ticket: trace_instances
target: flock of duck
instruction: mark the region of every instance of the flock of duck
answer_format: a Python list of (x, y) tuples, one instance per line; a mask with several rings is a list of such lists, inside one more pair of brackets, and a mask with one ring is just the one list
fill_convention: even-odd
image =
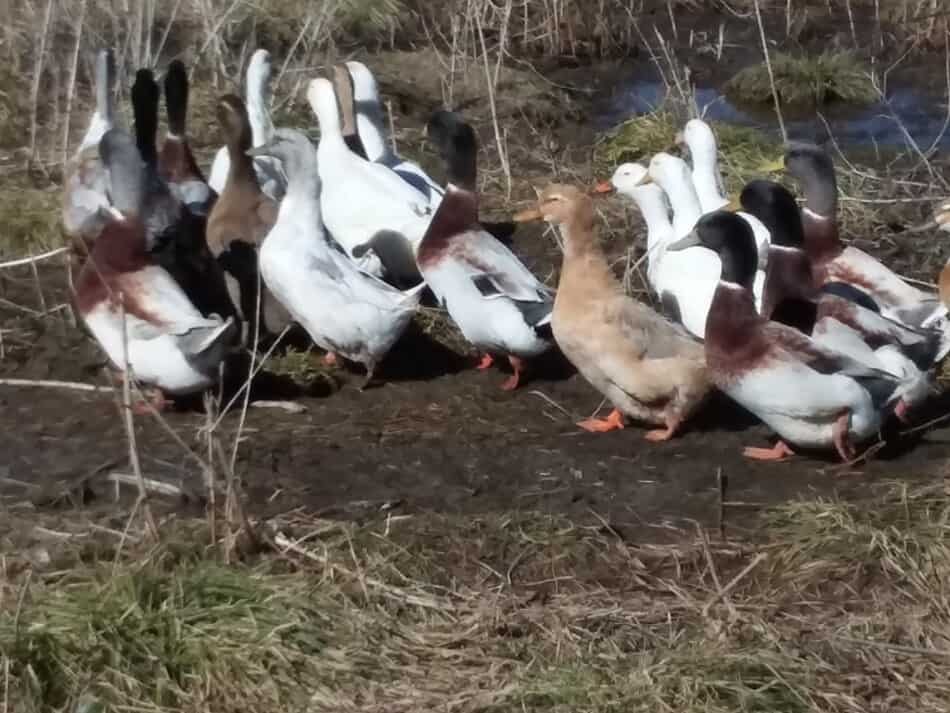
[[(76, 309), (113, 364), (151, 387), (150, 406), (211, 387), (230, 351), (280, 334), (291, 322), (301, 325), (330, 362), (341, 358), (364, 365), (367, 382), (412, 319), (426, 287), (469, 342), (483, 355), (482, 370), (498, 356), (509, 359), (513, 372), (502, 388), (516, 389), (533, 359), (555, 345), (614, 407), (608, 418), (583, 420), (578, 426), (596, 432), (623, 428), (627, 418), (656, 427), (645, 435), (654, 442), (672, 438), (716, 387), (773, 428), (779, 439), (772, 448), (746, 448), (748, 457), (778, 461), (797, 449), (834, 449), (845, 461), (892, 416), (904, 420), (934, 393), (933, 371), (950, 349), (947, 309), (937, 294), (918, 290), (870, 255), (839, 240), (835, 170), (831, 159), (814, 144), (789, 144), (782, 166), (802, 187), (804, 206), (781, 184), (759, 179), (744, 186), (736, 206), (723, 193), (714, 132), (701, 120), (691, 120), (676, 139), (687, 147), (692, 164), (667, 152), (654, 155), (647, 166), (630, 162), (592, 189), (553, 184), (538, 192), (537, 205), (514, 215), (515, 223), (541, 219), (559, 227), (564, 251), (557, 291), (542, 283), (478, 216), (476, 133), (459, 114), (438, 110), (427, 123), (426, 134), (445, 165), (448, 182), (442, 187), (415, 164), (393, 153), (376, 82), (367, 66), (351, 61), (308, 83), (307, 98), (321, 129), (316, 147), (301, 130), (274, 127), (269, 115), (271, 56), (259, 49), (249, 62), (245, 100), (230, 94), (219, 99), (216, 113), (225, 142), (205, 178), (189, 148), (186, 126), (189, 87), (185, 66), (174, 60), (163, 77), (168, 132), (157, 146), (161, 88), (150, 70), (138, 70), (131, 92), (135, 129), (130, 133), (117, 125), (112, 98), (115, 75), (112, 53), (104, 49), (96, 60), (96, 110), (64, 181), (63, 222), (77, 249), (73, 286)], [(615, 191), (635, 202), (647, 225), (646, 279), (663, 308), (663, 315), (626, 294), (597, 241), (594, 199)]]

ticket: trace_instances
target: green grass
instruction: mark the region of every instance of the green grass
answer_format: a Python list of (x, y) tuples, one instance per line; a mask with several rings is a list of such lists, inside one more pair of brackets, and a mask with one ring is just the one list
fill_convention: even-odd
[[(873, 102), (877, 96), (869, 76), (852, 54), (845, 52), (826, 52), (818, 55), (798, 57), (782, 53), (772, 56), (771, 60), (776, 89), (782, 104), (789, 107), (820, 107), (831, 103), (862, 104)], [(726, 93), (735, 100), (753, 104), (769, 104), (774, 101), (767, 67), (763, 63), (743, 69), (725, 84)]]
[(61, 194), (58, 188), (44, 189), (34, 187), (28, 179), (13, 179), (7, 178), (0, 193), (0, 222), (3, 226), (3, 230), (0, 234), (0, 257), (22, 257), (31, 252), (38, 253), (64, 244), (64, 238), (60, 226), (60, 206)]
[[(823, 711), (846, 713), (879, 709), (879, 690), (902, 702), (903, 710), (945, 710), (950, 704), (944, 657), (950, 613), (947, 597), (949, 508), (942, 487), (889, 486), (862, 504), (807, 499), (771, 510), (756, 538), (705, 545), (684, 533), (681, 544), (656, 546), (623, 542), (600, 526), (581, 526), (557, 517), (527, 514), (456, 517), (420, 515), (355, 525), (310, 518), (300, 512), (267, 527), (299, 544), (285, 554), (265, 553), (248, 562), (223, 565), (202, 526), (165, 527), (161, 546), (138, 545), (118, 554), (115, 539), (92, 546), (93, 531), (77, 540), (59, 540), (50, 566), (25, 577), (25, 545), (5, 552), (5, 579), (0, 580), (0, 663), (9, 662), (11, 710), (158, 710), (379, 711), (457, 710), (484, 711), (747, 713)], [(716, 602), (712, 565), (722, 585), (744, 572), (723, 601)], [(30, 529), (9, 520), (0, 538), (24, 538)]]

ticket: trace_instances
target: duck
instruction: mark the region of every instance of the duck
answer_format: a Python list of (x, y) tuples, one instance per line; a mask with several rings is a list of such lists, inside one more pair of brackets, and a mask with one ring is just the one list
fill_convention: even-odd
[(801, 215), (794, 197), (785, 187), (771, 181), (757, 180), (746, 185), (739, 199), (746, 210), (760, 218), (773, 235), (760, 314), (764, 317), (794, 327), (823, 345), (838, 350), (872, 367), (885, 370), (901, 380), (900, 397), (894, 412), (903, 421), (907, 421), (907, 413), (927, 400), (933, 391), (931, 369), (950, 346), (941, 342), (941, 334), (934, 330), (912, 329), (880, 315), (876, 304), (864, 293), (848, 284), (831, 282), (819, 289), (814, 286), (810, 261), (803, 247), (804, 241)]
[(169, 406), (167, 396), (183, 396), (203, 391), (216, 382), (220, 366), (231, 349), (236, 329), (233, 319), (202, 315), (166, 270), (154, 263), (148, 251), (143, 209), (146, 202), (148, 178), (144, 163), (131, 136), (119, 128), (111, 128), (102, 138), (99, 145), (101, 159), (112, 177), (112, 198), (107, 222), (74, 286), (80, 317), (115, 367), (122, 370), (128, 365), (136, 379), (157, 389), (149, 398), (153, 407), (160, 409)]
[[(708, 312), (715, 292), (720, 270), (718, 258), (711, 252), (703, 250), (668, 252), (667, 247), (690, 230), (701, 214), (695, 192), (688, 180), (688, 168), (682, 160), (667, 154), (657, 154), (651, 161), (649, 169), (634, 163), (623, 164), (616, 169), (609, 183), (617, 192), (635, 201), (648, 226), (648, 281), (659, 299), (664, 315), (683, 325), (695, 338), (704, 339)], [(765, 279), (763, 271), (757, 269), (755, 287), (758, 300)], [(669, 220), (664, 196), (668, 196), (673, 208), (673, 223)], [(601, 192), (607, 192), (607, 185), (598, 186)]]
[(115, 80), (115, 61), (112, 49), (102, 49), (96, 54), (95, 69), (95, 86), (96, 106), (83, 137), (75, 153), (66, 165), (61, 215), (64, 231), (71, 238), (79, 260), (88, 252), (105, 223), (111, 201), (109, 197), (110, 180), (99, 156), (99, 143), (106, 132), (115, 126), (115, 115), (112, 91)]
[(271, 142), (248, 152), (253, 157), (264, 155), (280, 160), (288, 177), (288, 187), (279, 209), (277, 219), (261, 245), (259, 256), (261, 275), (269, 290), (284, 306), (295, 321), (302, 325), (316, 344), (329, 353), (363, 364), (366, 370), (365, 388), (372, 382), (377, 366), (406, 329), (415, 314), (425, 283), (403, 292), (361, 269), (341, 251), (329, 244), (320, 219), (320, 186), (316, 150), (304, 133), (289, 129), (277, 129)]
[(506, 355), (514, 373), (501, 386), (506, 391), (517, 390), (529, 360), (548, 350), (553, 344), (550, 323), (554, 302), (554, 292), (542, 283), (508, 248), (481, 227), (478, 221), (478, 196), (476, 188), (478, 142), (473, 128), (457, 113), (441, 110), (431, 117), (426, 128), (429, 139), (436, 147), (447, 168), (449, 179), (445, 194), (418, 246), (417, 264), (424, 281), (468, 341), (485, 354), (478, 368), (488, 369), (497, 354)]
[[(246, 108), (250, 123), (252, 146), (260, 146), (270, 141), (275, 130), (270, 112), (271, 94), (272, 61), (270, 53), (264, 49), (258, 49), (251, 55), (246, 74)], [(272, 200), (279, 201), (285, 191), (287, 180), (280, 165), (274, 159), (267, 157), (257, 157), (253, 164), (261, 190)], [(208, 184), (218, 195), (223, 191), (229, 174), (230, 154), (227, 146), (223, 146), (216, 152), (208, 177)]]
[[(732, 201), (725, 195), (721, 173), (719, 168), (717, 140), (711, 126), (701, 119), (695, 118), (686, 123), (683, 130), (676, 135), (676, 143), (688, 150), (692, 163), (691, 177), (703, 214), (732, 206)], [(755, 216), (743, 211), (737, 211), (738, 215), (748, 222), (755, 236), (759, 257), (759, 267), (764, 270), (768, 256), (770, 236), (768, 229)]]
[(559, 226), (563, 241), (563, 258), (552, 320), (553, 335), (558, 346), (583, 377), (611, 402), (614, 408), (605, 419), (590, 418), (577, 423), (579, 427), (590, 432), (604, 432), (625, 428), (625, 417), (662, 428), (648, 430), (644, 438), (656, 442), (670, 440), (703, 402), (710, 391), (702, 344), (680, 327), (626, 294), (611, 268), (597, 239), (592, 198), (575, 186), (552, 184), (540, 192), (537, 207), (514, 216), (519, 220), (541, 219)]
[(318, 120), (321, 132), (317, 150), (321, 185), (321, 213), (325, 226), (335, 240), (362, 268), (403, 287), (415, 286), (422, 280), (416, 262), (416, 250), (429, 225), (433, 212), (425, 196), (385, 165), (368, 161), (353, 153), (343, 139), (336, 94), (332, 83), (324, 78), (315, 78), (308, 85), (307, 98)]
[(189, 81), (185, 65), (176, 58), (169, 65), (164, 78), (164, 88), (167, 118), (167, 132), (158, 156), (158, 172), (160, 177), (168, 183), (179, 199), (193, 215), (207, 217), (217, 195), (208, 184), (191, 150), (187, 135), (187, 115), (189, 96)]
[(801, 209), (804, 229), (805, 249), (812, 263), (814, 280), (817, 286), (833, 282), (850, 284), (866, 293), (879, 307), (881, 314), (911, 327), (928, 327), (947, 330), (947, 307), (942, 304), (937, 294), (923, 291), (912, 286), (874, 257), (856, 247), (844, 244), (840, 239), (837, 218), (837, 186), (834, 165), (830, 156), (817, 145), (803, 142), (791, 142), (787, 147), (781, 163), (788, 174), (800, 184), (804, 197), (804, 204)]
[[(445, 190), (416, 163), (405, 159), (396, 154), (385, 127), (385, 117), (376, 79), (368, 67), (360, 61), (348, 61), (341, 68), (346, 72), (334, 72), (338, 96), (347, 91), (346, 85), (351, 83), (352, 89), (351, 94), (355, 103), (355, 120), (360, 143), (368, 160), (389, 167), (403, 180), (424, 195), (433, 211), (438, 207)], [(350, 77), (350, 82), (346, 82), (346, 75)]]
[(715, 386), (774, 430), (781, 439), (771, 448), (746, 447), (743, 454), (751, 459), (780, 461), (795, 454), (794, 448), (834, 449), (844, 462), (852, 461), (856, 455), (855, 444), (867, 441), (880, 430), (884, 414), (899, 397), (899, 380), (886, 371), (874, 368), (820, 344), (794, 328), (767, 319), (758, 313), (751, 288), (758, 262), (755, 238), (748, 224), (730, 211), (717, 211), (703, 216), (692, 233), (667, 248), (676, 251), (700, 245), (719, 254), (721, 274), (709, 315), (704, 348), (709, 375)]
[(237, 313), (245, 322), (244, 342), (256, 334), (269, 338), (280, 334), (290, 323), (290, 315), (266, 288), (260, 291), (260, 312), (258, 312), (258, 248), (277, 221), (278, 205), (261, 190), (252, 157), (246, 153), (251, 149), (251, 128), (244, 102), (234, 94), (221, 96), (217, 104), (216, 113), (229, 150), (228, 177), (207, 219), (206, 238), (208, 248), (224, 272), (228, 290)]
[[(145, 167), (146, 188), (141, 215), (145, 223), (148, 249), (152, 259), (169, 273), (203, 314), (217, 314), (223, 316), (237, 316), (227, 292), (224, 276), (205, 242), (206, 217), (188, 209), (178, 188), (163, 178), (161, 159), (156, 144), (159, 105), (161, 90), (151, 70), (143, 68), (137, 71), (131, 94), (133, 108), (135, 141)], [(171, 110), (176, 122), (182, 109), (174, 95)], [(176, 151), (184, 156), (184, 148), (177, 146)]]

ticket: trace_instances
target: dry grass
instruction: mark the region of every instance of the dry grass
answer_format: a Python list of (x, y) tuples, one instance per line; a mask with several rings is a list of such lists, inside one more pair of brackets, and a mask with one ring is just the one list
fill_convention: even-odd
[(421, 514), (358, 525), (312, 519), (300, 513), (261, 524), (274, 548), (238, 565), (222, 566), (202, 524), (166, 524), (161, 546), (131, 544), (119, 552), (116, 539), (72, 523), (56, 538), (28, 527), (14, 536), (20, 548), (7, 556), (0, 588), (0, 656), (9, 671), (9, 710), (77, 709), (79, 703), (111, 709), (315, 710), (624, 711), (939, 711), (950, 705), (944, 662), (950, 648), (950, 606), (943, 585), (950, 571), (947, 500), (942, 486), (923, 489), (889, 486), (868, 502), (802, 501), (771, 511), (756, 538), (710, 543), (682, 533), (682, 544), (658, 546), (623, 541), (605, 527), (581, 526), (556, 517), (524, 514), (455, 518)]

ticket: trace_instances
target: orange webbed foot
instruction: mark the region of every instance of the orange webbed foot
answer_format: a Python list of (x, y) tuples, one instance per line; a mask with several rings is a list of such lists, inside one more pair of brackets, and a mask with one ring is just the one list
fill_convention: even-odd
[(620, 430), (624, 428), (623, 415), (618, 409), (614, 409), (606, 419), (595, 419), (597, 418), (586, 419), (577, 423), (579, 427), (588, 432), (597, 433), (607, 432), (615, 430)]
[(513, 370), (512, 376), (505, 380), (501, 386), (502, 389), (506, 391), (512, 391), (517, 389), (520, 382), (520, 377), (524, 370), (524, 360), (514, 356), (509, 356), (508, 358)]
[(327, 352), (323, 358), (323, 364), (330, 367), (338, 365), (338, 357), (335, 353), (331, 352)]
[(846, 410), (838, 416), (833, 426), (833, 442), (838, 453), (844, 462), (849, 462), (855, 459), (857, 453), (853, 445), (851, 444), (849, 434), (851, 415), (850, 411)]
[(168, 409), (174, 403), (166, 398), (163, 392), (159, 389), (155, 389), (143, 392), (144, 399), (134, 402), (131, 407), (133, 414), (140, 416), (150, 414), (153, 410), (160, 413)]
[(478, 370), (485, 370), (490, 369), (494, 362), (494, 357), (490, 354), (484, 354), (478, 364), (475, 368)]
[(743, 455), (748, 458), (761, 461), (770, 461), (775, 462), (782, 461), (794, 455), (792, 450), (784, 441), (779, 441), (771, 448), (746, 447), (743, 451)]

